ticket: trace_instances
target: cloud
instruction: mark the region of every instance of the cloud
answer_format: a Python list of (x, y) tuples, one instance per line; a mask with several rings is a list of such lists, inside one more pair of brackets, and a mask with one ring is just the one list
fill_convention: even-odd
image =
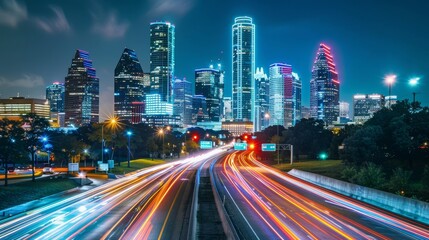
[(12, 87), (29, 88), (33, 88), (43, 86), (45, 85), (44, 79), (40, 76), (36, 75), (30, 75), (24, 74), (21, 78), (15, 79), (9, 79), (0, 76), (0, 87)]
[(35, 18), (35, 22), (37, 26), (46, 32), (50, 33), (57, 32), (70, 32), (71, 30), (70, 26), (64, 13), (62, 9), (58, 7), (54, 6), (50, 7), (54, 14), (54, 18), (48, 19)]
[(102, 35), (104, 37), (112, 39), (115, 38), (119, 38), (123, 37), (126, 33), (128, 29), (129, 25), (129, 23), (125, 21), (121, 22), (119, 22), (117, 15), (113, 12), (112, 12), (107, 15), (107, 17), (99, 15), (100, 14), (92, 14), (93, 16), (94, 22), (92, 28), (92, 30), (94, 33)]
[(28, 18), (27, 9), (25, 5), (20, 5), (17, 1), (13, 0), (4, 0), (3, 2), (3, 6), (0, 5), (0, 24), (2, 24), (11, 27), (17, 27), (18, 23), (25, 20)]
[(194, 3), (193, 0), (151, 0), (151, 10), (148, 12), (153, 16), (160, 16), (173, 13), (181, 16), (186, 14), (192, 8)]

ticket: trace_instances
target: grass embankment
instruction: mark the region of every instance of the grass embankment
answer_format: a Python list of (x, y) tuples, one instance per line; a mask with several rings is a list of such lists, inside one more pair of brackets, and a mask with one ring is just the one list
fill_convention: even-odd
[(0, 209), (4, 209), (27, 202), (45, 197), (53, 194), (71, 189), (77, 186), (77, 183), (69, 179), (61, 179), (63, 178), (56, 179), (42, 178), (44, 179), (39, 179), (34, 182), (28, 181), (12, 184), (5, 187), (4, 185), (0, 186)]
[(306, 160), (298, 162), (291, 164), (287, 163), (275, 164), (272, 165), (273, 167), (283, 171), (288, 171), (292, 169), (296, 169), (313, 173), (318, 174), (332, 178), (341, 179), (341, 173), (344, 168), (344, 165), (341, 160)]
[(121, 162), (121, 166), (115, 166), (112, 170), (111, 172), (115, 174), (124, 174), (132, 172), (140, 169), (157, 165), (165, 163), (165, 161), (164, 160), (154, 159), (156, 160), (146, 159), (136, 159), (138, 160), (134, 160), (130, 161), (130, 168), (127, 167), (127, 162)]

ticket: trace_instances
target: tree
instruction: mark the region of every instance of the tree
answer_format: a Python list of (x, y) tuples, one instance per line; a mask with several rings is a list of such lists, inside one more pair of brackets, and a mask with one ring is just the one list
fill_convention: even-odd
[(3, 165), (5, 169), (5, 181), (4, 185), (7, 186), (8, 184), (8, 164), (15, 158), (19, 157), (22, 153), (22, 142), (23, 130), (19, 121), (13, 121), (6, 119), (2, 119), (4, 120), (0, 120), (0, 157), (3, 161)]
[(319, 153), (323, 151), (325, 152), (329, 150), (333, 134), (332, 132), (324, 128), (324, 122), (321, 120), (316, 120), (311, 118), (309, 119), (301, 119), (294, 127), (290, 127), (285, 133), (285, 142), (293, 145), (294, 147), (295, 159), (299, 159), (300, 154), (308, 155), (308, 157), (312, 158), (316, 158)]
[(39, 116), (34, 113), (30, 113), (22, 116), (22, 126), (25, 130), (24, 137), (24, 142), (27, 147), (27, 151), (31, 154), (32, 162), (32, 181), (35, 181), (35, 154), (37, 150), (43, 148), (43, 143), (40, 139), (45, 133), (46, 129), (49, 127), (49, 123), (47, 119)]
[(382, 135), (382, 131), (381, 127), (377, 126), (370, 126), (359, 129), (352, 136), (345, 139), (344, 142), (344, 161), (357, 165), (361, 165), (365, 162), (373, 162), (380, 163), (381, 153), (379, 146), (379, 140)]
[(401, 195), (405, 194), (406, 189), (410, 187), (409, 184), (412, 173), (411, 171), (408, 171), (401, 168), (397, 168), (393, 170), (393, 173), (389, 180), (388, 186), (390, 190)]
[(368, 162), (364, 164), (364, 165), (359, 171), (356, 180), (357, 180), (357, 184), (368, 187), (372, 188), (376, 188), (380, 189), (384, 187), (385, 181), (385, 175), (381, 167), (371, 162)]

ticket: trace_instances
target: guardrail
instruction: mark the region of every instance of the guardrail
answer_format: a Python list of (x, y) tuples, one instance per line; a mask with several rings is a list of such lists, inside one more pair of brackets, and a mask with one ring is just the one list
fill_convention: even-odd
[(295, 169), (293, 169), (289, 173), (291, 175), (312, 183), (347, 196), (395, 213), (424, 223), (429, 225), (429, 203), (408, 198), (382, 191), (346, 182), (323, 176)]

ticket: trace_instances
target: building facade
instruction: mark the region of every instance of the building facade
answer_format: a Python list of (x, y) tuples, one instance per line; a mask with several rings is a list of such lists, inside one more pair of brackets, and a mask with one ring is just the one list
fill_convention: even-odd
[(248, 17), (237, 17), (232, 27), (232, 112), (234, 121), (254, 121), (254, 107), (255, 99), (254, 84), (255, 62), (255, 26), (252, 21), (252, 18)]
[(264, 72), (263, 68), (256, 68), (255, 79), (255, 94), (256, 98), (255, 107), (255, 116), (254, 121), (255, 131), (260, 131), (264, 129), (269, 126), (269, 117), (268, 119), (269, 113), (269, 80), (268, 76)]
[(294, 72), (292, 72), (292, 93), (291, 97), (292, 111), (292, 126), (296, 126), (295, 125), (302, 117), (302, 82), (298, 74)]
[(71, 66), (68, 70), (68, 74), (65, 78), (65, 105), (64, 109), (65, 113), (65, 122), (66, 126), (70, 125), (79, 126), (86, 125), (93, 123), (99, 122), (99, 80), (96, 76), (96, 70), (92, 66), (92, 60), (89, 59), (89, 53), (82, 50), (76, 50)]
[(192, 124), (193, 100), (193, 96), (192, 85), (190, 81), (176, 79), (173, 86), (173, 92), (174, 98), (173, 111), (174, 115), (178, 115), (185, 126)]
[(150, 24), (150, 84), (151, 94), (159, 94), (162, 102), (173, 103), (172, 94), (173, 96), (173, 87), (175, 64), (175, 26), (168, 22), (154, 22)]
[(337, 120), (339, 113), (339, 106), (340, 84), (336, 70), (331, 50), (328, 46), (322, 43), (320, 45), (316, 55), (312, 70), (312, 78), (310, 82), (310, 109), (311, 117), (317, 119), (321, 119), (328, 125)]
[(270, 73), (269, 87), (269, 116), (268, 116), (270, 125), (281, 125), (287, 128), (295, 125), (297, 121), (301, 119), (301, 91), (302, 85), (298, 75), (292, 72), (292, 66), (284, 63), (275, 63), (270, 65), (269, 75)]
[(350, 119), (350, 104), (347, 102), (339, 102), (339, 117), (341, 118), (345, 118)]
[(193, 96), (193, 104), (192, 120), (192, 124), (195, 125), (199, 122), (208, 122), (209, 120), (208, 112), (207, 109), (207, 105), (205, 96), (201, 95), (197, 95)]
[(379, 94), (357, 94), (353, 96), (354, 123), (358, 124), (362, 124), (366, 122), (368, 120), (373, 117), (374, 114), (385, 106), (385, 98), (383, 95)]
[(54, 83), (46, 87), (46, 99), (48, 99), (50, 107), (50, 111), (58, 113), (59, 112), (64, 112), (64, 102), (65, 88), (64, 83), (56, 82), (54, 82)]
[(22, 116), (30, 113), (34, 113), (43, 118), (50, 119), (50, 105), (48, 99), (38, 99), (19, 97), (12, 97), (8, 99), (0, 99), (0, 119), (6, 118), (10, 120), (14, 120), (16, 121), (20, 120)]
[(208, 68), (204, 68), (200, 69), (195, 69), (195, 94), (204, 96), (206, 99), (208, 117), (208, 121), (217, 122), (221, 122), (222, 108), (222, 104), (224, 85), (224, 76), (222, 71), (218, 69)]
[(232, 115), (232, 98), (230, 97), (224, 97), (223, 102), (223, 117), (222, 121), (231, 121), (233, 120)]
[(115, 69), (114, 76), (114, 115), (125, 121), (132, 122), (133, 114), (133, 102), (144, 102), (144, 89), (143, 80), (144, 74), (142, 68), (135, 52), (136, 51), (126, 48), (125, 48), (119, 60)]

